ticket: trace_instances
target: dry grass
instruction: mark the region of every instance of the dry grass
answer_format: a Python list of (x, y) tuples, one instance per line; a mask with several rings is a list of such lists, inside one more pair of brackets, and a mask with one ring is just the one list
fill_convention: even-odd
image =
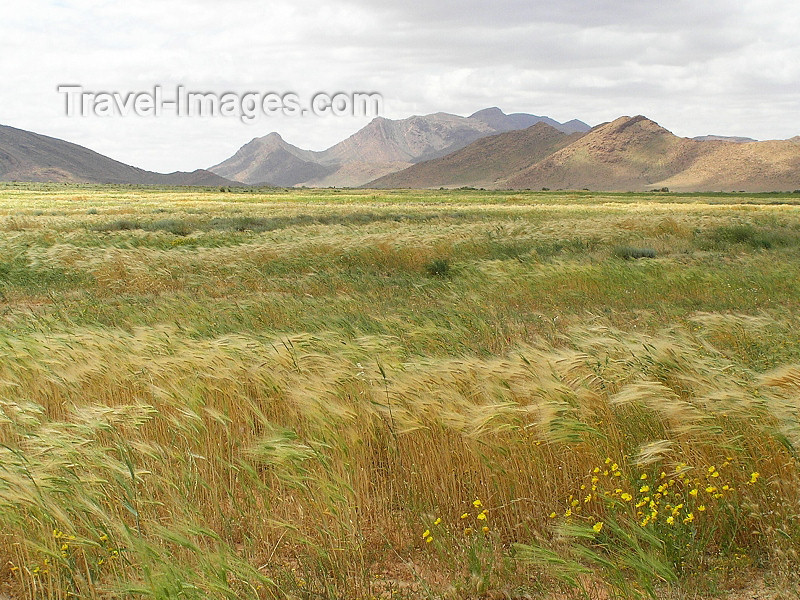
[[(33, 598), (216, 598), (527, 597), (586, 589), (631, 595), (723, 588), (743, 567), (790, 574), (798, 565), (800, 490), (796, 449), (800, 443), (800, 341), (797, 337), (796, 248), (786, 232), (798, 231), (799, 214), (793, 205), (717, 205), (714, 198), (646, 204), (644, 198), (474, 195), (383, 195), (298, 192), (288, 197), (145, 190), (11, 187), (0, 191), (3, 320), (0, 326), (0, 578), (7, 592)], [(707, 245), (716, 230), (744, 222), (759, 231), (782, 231), (787, 243), (770, 249), (738, 243)], [(189, 234), (143, 228), (103, 231), (101, 226), (126, 214), (141, 224), (166, 217), (191, 223)], [(233, 215), (284, 220), (286, 226), (262, 231), (216, 229), (208, 223)], [(623, 261), (613, 255), (619, 245), (655, 248), (652, 261)], [(677, 500), (655, 499), (642, 481), (665, 486)], [(429, 270), (436, 260), (449, 264), (446, 278)]]

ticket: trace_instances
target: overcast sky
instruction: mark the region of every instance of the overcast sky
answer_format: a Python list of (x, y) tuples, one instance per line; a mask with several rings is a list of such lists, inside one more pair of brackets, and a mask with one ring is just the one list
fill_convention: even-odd
[(139, 92), (157, 85), (223, 93), (227, 91), (295, 92), (305, 98), (316, 92), (365, 91), (383, 94), (383, 117), (396, 118), (441, 111), (464, 115), (494, 105), (508, 112), (528, 112), (565, 121), (576, 117), (592, 125), (624, 115), (644, 114), (679, 135), (723, 134), (772, 139), (800, 135), (800, 10), (796, 0), (511, 0), (507, 1), (299, 0), (269, 2), (201, 0), (6, 0), (0, 26), (0, 123), (70, 140), (137, 167), (166, 172), (212, 166), (228, 157), (249, 140), (275, 130), (296, 146), (321, 150), (359, 130), (370, 118), (336, 117), (261, 117), (246, 125), (236, 118), (136, 117), (66, 117), (64, 99), (55, 89), (60, 84), (79, 84), (92, 91)]

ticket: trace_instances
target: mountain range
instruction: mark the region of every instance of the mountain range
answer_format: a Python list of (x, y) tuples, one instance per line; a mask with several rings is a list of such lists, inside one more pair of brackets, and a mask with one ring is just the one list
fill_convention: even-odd
[(165, 174), (142, 170), (117, 161), (70, 142), (6, 126), (0, 126), (0, 181), (43, 181), (220, 186), (260, 184), (277, 186), (406, 188), (481, 187), (489, 189), (576, 189), (633, 191), (667, 188), (674, 191), (718, 191), (722, 190), (771, 191), (800, 189), (800, 135), (787, 140), (762, 141), (711, 135), (691, 139), (679, 137), (644, 116), (624, 117), (592, 127), (578, 120), (560, 123), (550, 118), (522, 113), (506, 114), (494, 107), (464, 117), (443, 112), (394, 120), (379, 117), (348, 138), (323, 151), (304, 150), (285, 141), (277, 132), (251, 140), (230, 158), (209, 169)]
[(568, 135), (542, 123), (522, 131), (510, 132), (479, 140), (448, 156), (419, 164), (370, 182), (364, 187), (387, 188), (455, 187), (466, 186), (500, 189), (579, 189), (625, 191), (668, 188), (674, 191), (712, 191), (727, 190), (768, 191), (800, 189), (800, 137), (784, 140), (763, 142), (717, 139), (722, 136), (711, 136), (707, 140), (678, 137), (651, 120), (640, 115), (633, 117), (621, 117), (609, 123), (600, 124), (587, 132)]
[(450, 154), (481, 138), (495, 134), (523, 129), (541, 122), (568, 133), (589, 131), (590, 126), (576, 119), (563, 124), (548, 117), (522, 113), (508, 114), (493, 106), (466, 117), (441, 112), (398, 120), (377, 117), (353, 135), (323, 151), (304, 150), (286, 142), (276, 133), (253, 139), (230, 158), (207, 169), (221, 176), (248, 184), (268, 183), (281, 186), (338, 187), (356, 187), (389, 173), (400, 171), (414, 164)]

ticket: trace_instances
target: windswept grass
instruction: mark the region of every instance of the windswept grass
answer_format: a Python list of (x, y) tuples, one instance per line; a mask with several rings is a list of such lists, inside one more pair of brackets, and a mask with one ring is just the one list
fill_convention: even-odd
[(766, 197), (612, 196), (459, 192), (196, 192), (127, 188), (0, 187), (0, 580), (0, 592), (27, 598), (543, 598), (555, 593), (634, 596), (721, 590), (748, 572), (769, 573), (790, 590), (800, 563), (800, 415), (800, 327), (797, 207)]

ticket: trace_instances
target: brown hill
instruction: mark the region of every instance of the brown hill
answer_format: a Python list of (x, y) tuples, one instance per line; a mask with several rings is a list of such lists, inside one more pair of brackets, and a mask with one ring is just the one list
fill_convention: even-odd
[(800, 136), (787, 140), (783, 140), (743, 143), (731, 142), (716, 142), (708, 152), (698, 157), (687, 169), (653, 184), (654, 187), (667, 187), (676, 191), (723, 191), (740, 190), (754, 192), (785, 191), (800, 189)]
[(537, 188), (544, 187), (570, 189), (627, 190), (639, 190), (688, 168), (697, 157), (711, 147), (712, 142), (696, 142), (676, 136), (643, 116), (621, 117), (610, 123), (599, 125), (575, 142), (500, 183), (501, 187), (516, 188)]
[(190, 173), (180, 172), (162, 174), (144, 170), (114, 160), (81, 146), (55, 138), (7, 126), (0, 125), (0, 181), (58, 182), (170, 185), (223, 186), (242, 185), (205, 170), (200, 169)]
[(500, 182), (500, 187), (537, 189), (541, 187), (572, 189), (615, 190), (638, 190), (667, 187), (676, 191), (706, 191), (729, 190), (762, 191), (792, 190), (800, 188), (800, 146), (795, 139), (769, 142), (701, 141), (678, 137), (643, 116), (620, 118), (610, 123), (599, 125), (577, 141), (530, 167)]
[(511, 176), (580, 138), (584, 134), (576, 133), (567, 135), (542, 121), (524, 130), (512, 131), (482, 138), (457, 151), (442, 157), (414, 165), (402, 171), (390, 174), (368, 183), (367, 187), (385, 188), (456, 187), (464, 186), (483, 187), (494, 187), (498, 180)]

